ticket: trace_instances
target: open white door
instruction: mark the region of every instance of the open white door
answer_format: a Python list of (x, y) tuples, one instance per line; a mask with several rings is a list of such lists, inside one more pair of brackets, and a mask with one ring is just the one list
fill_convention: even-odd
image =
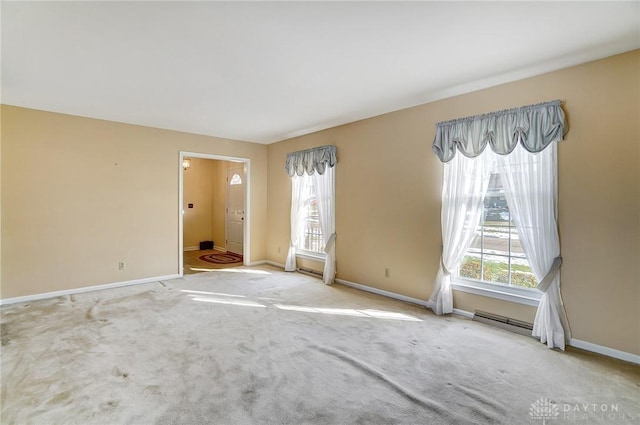
[(226, 251), (243, 255), (244, 226), (245, 214), (245, 175), (244, 164), (236, 164), (227, 169), (226, 211)]

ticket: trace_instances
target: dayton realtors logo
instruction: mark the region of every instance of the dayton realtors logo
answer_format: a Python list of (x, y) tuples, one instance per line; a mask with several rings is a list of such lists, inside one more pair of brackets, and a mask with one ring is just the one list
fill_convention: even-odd
[(574, 422), (585, 422), (593, 420), (616, 423), (640, 423), (640, 413), (635, 413), (621, 412), (618, 404), (594, 403), (565, 403), (559, 404), (547, 398), (541, 398), (530, 405), (529, 412), (529, 417), (533, 420), (542, 421), (542, 425), (549, 425), (551, 420), (561, 419), (561, 423)]
[(539, 399), (533, 403), (531, 405), (529, 413), (530, 418), (536, 420), (541, 420), (543, 425), (546, 425), (548, 420), (556, 419), (559, 415), (560, 411), (556, 403), (548, 399), (544, 398), (545, 399)]

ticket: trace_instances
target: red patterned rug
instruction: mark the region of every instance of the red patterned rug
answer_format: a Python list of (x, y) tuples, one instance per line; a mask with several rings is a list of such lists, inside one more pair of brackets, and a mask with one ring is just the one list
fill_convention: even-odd
[(219, 253), (214, 253), (203, 255), (199, 257), (200, 260), (216, 264), (228, 264), (242, 262), (244, 257), (242, 255), (230, 252), (221, 252)]

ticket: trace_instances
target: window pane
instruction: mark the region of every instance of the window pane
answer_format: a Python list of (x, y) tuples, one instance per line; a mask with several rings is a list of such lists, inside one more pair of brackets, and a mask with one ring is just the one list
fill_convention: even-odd
[(229, 184), (232, 185), (238, 185), (242, 184), (242, 180), (239, 174), (234, 174), (231, 179)]
[(493, 173), (490, 178), (488, 190), (483, 203), (483, 211), (480, 225), (458, 271), (458, 276), (497, 284), (533, 288), (537, 287), (537, 282), (532, 272), (510, 213), (499, 174)]
[(475, 251), (479, 252), (482, 248), (482, 238), (481, 229), (480, 229), (476, 231), (469, 250), (471, 251)]
[(516, 229), (512, 227), (511, 232), (511, 236), (512, 240), (511, 245), (511, 251), (513, 256), (522, 257), (522, 258), (526, 257), (525, 253), (520, 241), (519, 236)]
[(497, 225), (501, 225), (505, 226), (509, 225), (510, 218), (509, 211), (500, 178), (499, 174), (491, 174), (487, 193), (484, 200), (484, 213), (483, 215), (485, 224)]
[(304, 225), (303, 243), (302, 245), (304, 250), (321, 253), (324, 247), (321, 229), (319, 219), (319, 213), (317, 201), (314, 197), (309, 199), (306, 205), (306, 215)]
[(496, 254), (509, 255), (509, 241), (510, 229), (507, 227), (486, 225), (484, 228), (484, 242), (483, 249), (485, 253), (491, 253)]
[(481, 278), (481, 263), (480, 256), (468, 255), (464, 257), (461, 263), (459, 274), (459, 276), (466, 278), (480, 280)]
[(515, 286), (525, 287), (530, 288), (535, 288), (538, 283), (534, 276), (532, 272), (529, 264), (526, 259), (517, 259), (512, 259), (511, 272), (511, 284)]
[(483, 280), (485, 281), (497, 283), (508, 284), (508, 279), (509, 261), (508, 257), (489, 255), (485, 255), (483, 263)]

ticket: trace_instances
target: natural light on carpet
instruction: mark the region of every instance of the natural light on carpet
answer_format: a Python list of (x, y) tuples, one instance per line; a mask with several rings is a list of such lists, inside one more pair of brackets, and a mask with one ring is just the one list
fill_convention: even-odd
[(223, 304), (227, 304), (240, 306), (255, 307), (265, 308), (266, 306), (255, 302), (249, 301), (239, 301), (222, 299), (194, 297), (192, 300), (196, 301), (212, 303)]
[[(268, 302), (276, 299), (262, 298), (259, 299), (266, 302), (263, 304), (249, 300), (238, 300), (234, 298), (247, 298), (243, 295), (239, 295), (222, 293), (190, 290), (182, 289), (181, 292), (186, 293), (193, 301), (249, 307), (256, 307), (261, 308), (274, 307), (280, 310), (321, 314), (358, 317), (406, 321), (422, 321), (422, 320), (406, 314), (394, 312), (368, 309), (335, 308), (299, 306), (273, 303)], [(228, 299), (219, 297), (229, 297)]]
[(366, 309), (366, 310), (347, 309), (337, 308), (328, 308), (310, 307), (274, 304), (276, 308), (284, 310), (317, 313), (332, 315), (354, 316), (359, 317), (369, 317), (381, 319), (399, 320), (408, 321), (421, 321), (420, 319), (401, 313)]
[(221, 296), (234, 297), (244, 298), (247, 296), (242, 295), (238, 295), (222, 293), (210, 292), (203, 291), (189, 290), (181, 290), (181, 292), (197, 294), (212, 295), (217, 295)]

